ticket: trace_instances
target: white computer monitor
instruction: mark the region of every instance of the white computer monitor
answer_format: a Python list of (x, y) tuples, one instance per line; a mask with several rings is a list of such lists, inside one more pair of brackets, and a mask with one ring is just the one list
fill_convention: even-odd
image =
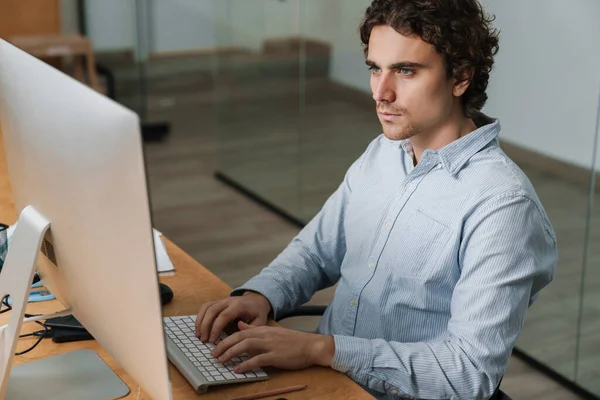
[[(54, 254), (40, 255), (37, 261), (38, 272), (45, 285), (140, 386), (152, 399), (163, 400), (172, 398), (164, 340), (158, 278), (154, 256), (152, 228), (139, 119), (136, 114), (5, 41), (0, 40), (0, 118), (9, 172), (17, 214), (25, 210), (18, 223), (0, 279), (0, 287), (7, 287), (7, 281), (16, 277), (5, 273), (9, 262), (26, 256), (17, 252), (40, 243), (26, 243), (28, 234), (35, 233), (40, 220), (48, 221), (50, 226), (43, 242)], [(10, 370), (9, 342), (0, 345), (0, 354), (9, 361), (2, 372)], [(10, 329), (0, 330), (0, 337), (10, 337)], [(19, 289), (14, 286), (8, 289), (17, 293)], [(37, 385), (33, 376), (29, 385)]]

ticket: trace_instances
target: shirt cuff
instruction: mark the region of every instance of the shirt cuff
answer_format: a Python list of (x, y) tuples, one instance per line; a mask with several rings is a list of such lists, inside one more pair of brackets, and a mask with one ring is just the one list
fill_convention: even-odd
[(251, 279), (242, 286), (233, 290), (230, 294), (230, 296), (240, 296), (246, 291), (251, 291), (256, 292), (264, 296), (270, 302), (272, 310), (272, 318), (276, 319), (277, 314), (281, 312), (287, 302), (285, 296), (271, 280), (262, 279), (260, 275)]
[(370, 372), (372, 369), (373, 357), (373, 353), (370, 341), (371, 340), (349, 336), (333, 335), (335, 344), (335, 348), (334, 357), (332, 361), (331, 368), (341, 372), (355, 377), (357, 381), (361, 381), (360, 376)]

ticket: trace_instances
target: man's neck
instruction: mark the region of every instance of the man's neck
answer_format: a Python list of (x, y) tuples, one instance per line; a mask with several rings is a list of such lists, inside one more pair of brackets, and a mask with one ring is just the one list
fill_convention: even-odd
[(471, 118), (466, 117), (462, 112), (456, 113), (454, 117), (449, 118), (441, 125), (433, 129), (429, 132), (422, 132), (410, 139), (413, 148), (415, 165), (418, 163), (424, 151), (427, 149), (437, 150), (466, 135), (477, 129), (476, 125)]

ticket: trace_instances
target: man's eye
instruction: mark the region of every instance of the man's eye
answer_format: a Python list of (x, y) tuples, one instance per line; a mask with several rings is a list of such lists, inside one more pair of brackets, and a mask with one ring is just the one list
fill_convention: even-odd
[(381, 70), (377, 67), (371, 66), (370, 65), (369, 70), (374, 73), (379, 73), (380, 71)]
[(399, 71), (400, 74), (403, 75), (412, 75), (414, 72), (414, 70), (407, 68), (400, 68)]

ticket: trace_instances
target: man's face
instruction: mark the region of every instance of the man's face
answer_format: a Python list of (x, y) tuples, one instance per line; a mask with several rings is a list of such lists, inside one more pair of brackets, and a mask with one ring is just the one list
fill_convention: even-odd
[(446, 121), (451, 114), (454, 100), (453, 89), (454, 79), (448, 78), (443, 59), (436, 51), (434, 47), (415, 36), (404, 36), (389, 26), (378, 26), (372, 29), (368, 47), (367, 64), (371, 70), (371, 77), (370, 81), (373, 97), (376, 102), (378, 116), (382, 125), (385, 136), (392, 140), (408, 139), (422, 132), (429, 134)]

